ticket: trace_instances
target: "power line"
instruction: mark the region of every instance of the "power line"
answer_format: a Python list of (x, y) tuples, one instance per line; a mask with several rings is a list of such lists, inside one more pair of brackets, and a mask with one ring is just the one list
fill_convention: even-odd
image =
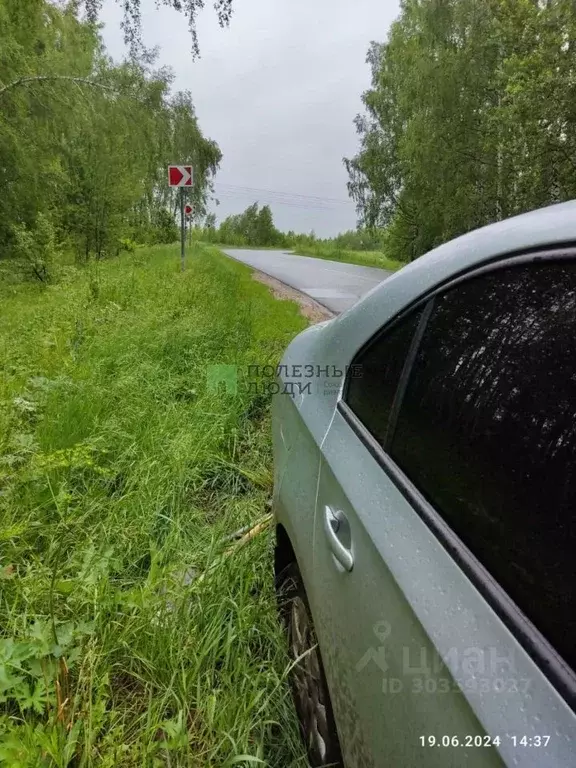
[[(332, 211), (335, 209), (325, 205), (319, 205), (312, 203), (301, 203), (289, 200), (278, 200), (274, 198), (261, 198), (256, 202), (262, 202), (271, 205), (281, 205), (290, 208), (302, 208), (310, 210), (314, 209), (321, 211)], [(226, 192), (222, 192), (216, 195), (218, 200), (237, 200), (242, 199), (242, 195), (237, 195)], [(254, 196), (250, 195), (246, 195), (244, 199), (254, 202)]]
[(258, 190), (236, 190), (220, 187), (215, 190), (219, 193), (233, 194), (237, 196), (250, 197), (260, 199), (271, 199), (290, 202), (301, 203), (310, 203), (315, 204), (328, 205), (333, 208), (345, 205), (350, 205), (350, 201), (335, 201), (329, 198), (321, 198), (313, 196), (306, 196), (290, 195), (277, 192)]
[[(334, 208), (329, 206), (316, 204), (312, 202), (308, 203), (276, 199), (272, 197), (263, 200), (263, 202), (274, 205), (311, 210), (334, 211)], [(236, 200), (242, 197), (241, 195), (230, 193), (224, 191), (216, 194), (217, 199), (230, 200)], [(254, 196), (246, 194), (244, 197), (253, 200)]]
[(235, 192), (253, 195), (263, 194), (270, 195), (280, 199), (292, 200), (296, 202), (314, 201), (323, 204), (333, 204), (348, 205), (352, 202), (349, 200), (310, 195), (306, 195), (299, 193), (288, 192), (280, 190), (274, 190), (222, 183), (216, 181), (216, 187), (222, 189), (223, 192)]

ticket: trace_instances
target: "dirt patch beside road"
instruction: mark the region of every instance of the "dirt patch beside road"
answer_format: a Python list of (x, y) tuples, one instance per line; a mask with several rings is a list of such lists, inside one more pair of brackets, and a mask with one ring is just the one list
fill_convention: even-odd
[(262, 272), (254, 271), (252, 275), (254, 279), (268, 286), (276, 299), (292, 300), (298, 303), (300, 307), (301, 314), (309, 320), (312, 325), (332, 318), (336, 316), (334, 313), (308, 296), (302, 293), (274, 278)]

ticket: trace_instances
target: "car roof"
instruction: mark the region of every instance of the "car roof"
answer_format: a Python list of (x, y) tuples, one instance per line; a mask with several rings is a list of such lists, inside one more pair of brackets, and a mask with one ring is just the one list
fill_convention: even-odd
[(404, 308), (434, 288), (461, 273), (495, 259), (519, 252), (576, 243), (576, 199), (516, 216), (478, 229), (445, 243), (412, 262), (375, 287), (356, 304), (334, 321), (336, 333), (345, 347), (352, 349), (357, 348)]
[(477, 265), (488, 259), (519, 251), (576, 241), (576, 199), (568, 202), (553, 205), (506, 219), (483, 227), (456, 238), (434, 249), (412, 263), (420, 269), (429, 270), (438, 262), (449, 262), (455, 273)]

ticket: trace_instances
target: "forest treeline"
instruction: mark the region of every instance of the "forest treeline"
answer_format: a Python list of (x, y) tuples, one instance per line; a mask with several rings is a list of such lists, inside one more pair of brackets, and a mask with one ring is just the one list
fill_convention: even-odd
[(195, 239), (206, 242), (241, 247), (269, 247), (296, 248), (314, 246), (323, 246), (330, 247), (337, 251), (385, 251), (386, 233), (375, 229), (369, 230), (360, 228), (343, 232), (332, 238), (319, 238), (313, 231), (308, 233), (297, 233), (292, 230), (284, 233), (276, 227), (270, 206), (265, 204), (261, 208), (256, 201), (241, 213), (228, 216), (217, 226), (215, 214), (211, 213), (206, 216), (203, 226), (194, 227), (193, 235)]
[(191, 163), (195, 169), (195, 188), (187, 194), (200, 215), (205, 208), (212, 178), (222, 156), (216, 143), (204, 137), (198, 125), (190, 92), (171, 92), (172, 72), (156, 66), (156, 55), (142, 49), (127, 62), (116, 63), (107, 55), (97, 25), (84, 20), (75, 2), (56, 5), (46, 0), (0, 0), (0, 269), (3, 277), (25, 273), (41, 280), (50, 280), (52, 265), (64, 251), (83, 261), (115, 254), (138, 243), (173, 242), (178, 236), (174, 214), (177, 204), (176, 195), (167, 187), (166, 170), (168, 163)]
[(387, 254), (394, 258), (413, 259), (439, 243), (484, 224), (545, 205), (576, 197), (576, 7), (572, 0), (402, 0), (400, 17), (392, 26), (386, 43), (373, 43), (367, 56), (372, 72), (372, 87), (362, 96), (366, 112), (355, 119), (361, 145), (355, 157), (345, 160), (349, 175), (349, 190), (356, 203), (361, 226), (387, 228)]

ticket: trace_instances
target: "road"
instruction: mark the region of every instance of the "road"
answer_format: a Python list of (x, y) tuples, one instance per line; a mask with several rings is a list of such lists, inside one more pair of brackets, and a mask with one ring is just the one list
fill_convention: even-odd
[(222, 249), (227, 255), (275, 278), (307, 295), (337, 314), (350, 307), (362, 296), (393, 273), (380, 269), (295, 255), (285, 251), (242, 249)]

